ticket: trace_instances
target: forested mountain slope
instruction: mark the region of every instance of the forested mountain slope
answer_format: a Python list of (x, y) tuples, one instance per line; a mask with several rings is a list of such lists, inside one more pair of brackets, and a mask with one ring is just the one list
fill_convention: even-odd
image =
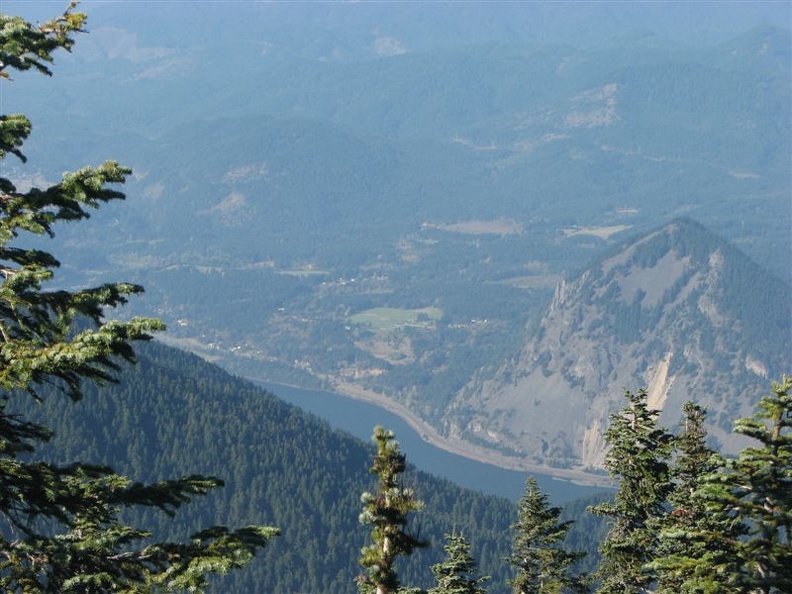
[[(585, 266), (630, 233), (644, 233), (686, 215), (726, 238), (782, 280), (790, 281), (790, 58), (789, 7), (781, 4), (684, 5), (560, 4), (315, 4), (205, 2), (182, 4), (111, 3), (92, 5), (86, 40), (58, 60), (58, 76), (51, 80), (21, 78), (3, 92), (4, 110), (27, 112), (37, 124), (26, 147), (30, 162), (10, 165), (6, 174), (22, 187), (46, 183), (75, 162), (91, 162), (111, 156), (134, 169), (126, 204), (105, 209), (78, 230), (58, 230), (64, 284), (71, 287), (121, 277), (147, 286), (147, 297), (129, 308), (136, 314), (155, 314), (169, 324), (171, 341), (242, 375), (350, 392), (367, 390), (404, 406), (451, 437), (469, 423), (463, 397), (522, 349), (525, 327), (544, 314), (560, 277)], [(531, 455), (545, 458), (556, 446), (539, 443)], [(504, 434), (494, 447), (515, 447)], [(20, 10), (44, 10), (28, 2)]]
[(461, 392), (447, 417), (449, 430), (494, 444), (509, 444), (515, 454), (532, 457), (539, 463), (597, 469), (604, 457), (603, 432), (624, 388), (648, 387), (651, 407), (663, 410), (661, 421), (671, 428), (678, 422), (683, 403), (692, 399), (709, 410), (710, 434), (729, 453), (741, 446), (731, 434), (734, 420), (748, 415), (761, 393), (757, 386), (792, 369), (788, 343), (792, 319), (792, 294), (790, 287), (763, 270), (733, 246), (691, 219), (679, 219), (661, 228), (618, 245), (578, 274), (559, 283), (554, 299), (539, 324), (529, 329), (523, 348), (489, 380), (474, 382)]
[[(192, 355), (157, 344), (140, 346), (140, 365), (125, 369), (118, 385), (103, 389), (86, 386), (84, 399), (74, 405), (57, 394), (46, 394), (42, 406), (23, 395), (11, 399), (9, 406), (33, 415), (54, 429), (56, 435), (47, 450), (52, 461), (74, 460), (109, 464), (144, 481), (195, 473), (211, 474), (226, 480), (226, 486), (187, 506), (173, 520), (153, 514), (143, 519), (143, 525), (157, 526), (164, 536), (184, 537), (199, 527), (223, 522), (238, 525), (261, 522), (278, 526), (282, 532), (251, 567), (234, 573), (210, 591), (243, 593), (306, 592), (331, 594), (356, 592), (353, 578), (360, 572), (356, 559), (369, 534), (358, 522), (361, 493), (374, 487), (368, 471), (373, 450), (302, 411)], [(494, 575), (491, 592), (506, 592), (504, 558), (510, 547), (509, 527), (516, 517), (513, 502), (472, 492), (413, 470), (408, 478), (427, 507), (414, 518), (415, 526), (434, 546), (416, 554), (402, 570), (404, 584), (430, 581), (429, 565), (443, 558), (442, 535), (455, 529), (468, 536), (483, 572)], [(591, 535), (576, 535), (592, 545)]]
[[(359, 547), (357, 517), (371, 451), (196, 358), (155, 345), (143, 348), (142, 363), (110, 390), (80, 390), (79, 378), (104, 382), (115, 358), (133, 359), (128, 341), (143, 340), (164, 325), (153, 317), (100, 324), (104, 308), (122, 305), (143, 287), (104, 280), (120, 275), (153, 287), (150, 301), (130, 307), (164, 317), (177, 332), (170, 339), (242, 369), (400, 401), (452, 438), (486, 445), (523, 462), (597, 472), (602, 458), (602, 431), (615, 402), (614, 383), (648, 384), (648, 405), (674, 415), (682, 399), (695, 398), (714, 413), (713, 435), (728, 447), (726, 430), (753, 402), (755, 382), (787, 371), (790, 288), (696, 223), (680, 219), (603, 254), (628, 229), (639, 231), (690, 212), (787, 279), (790, 57), (789, 30), (769, 25), (706, 47), (670, 47), (647, 34), (584, 49), (517, 41), (408, 51), (401, 40), (375, 29), (372, 54), (332, 30), (344, 22), (319, 6), (315, 43), (281, 48), (247, 21), (240, 53), (207, 34), (229, 18), (266, 15), (251, 4), (209, 3), (200, 18), (174, 3), (150, 20), (150, 7), (127, 2), (120, 11), (132, 26), (156, 22), (157, 40), (105, 20), (90, 51), (74, 58), (63, 86), (3, 92), (3, 109), (24, 111), (43, 124), (44, 135), (27, 145), (31, 124), (22, 114), (3, 115), (2, 157), (16, 155), (21, 163), (2, 169), (3, 389), (25, 393), (2, 394), (4, 449), (4, 582), (26, 590), (116, 589), (117, 580), (174, 585), (166, 569), (196, 559), (185, 547), (126, 549), (142, 533), (126, 531), (114, 517), (124, 505), (164, 507), (211, 488), (215, 480), (191, 477), (151, 489), (72, 460), (109, 464), (142, 480), (197, 472), (222, 475), (230, 487), (154, 529), (156, 536), (182, 538), (207, 522), (275, 524), (284, 532), (257, 569), (216, 584), (216, 591), (351, 591)], [(512, 506), (415, 473), (410, 478), (427, 506), (417, 532), (436, 541), (450, 530), (466, 533), (484, 572), (496, 574), (492, 592), (501, 592)], [(49, 72), (50, 51), (69, 48), (85, 20), (72, 3), (60, 19), (36, 26), (2, 15), (4, 56), (0, 69)], [(133, 170), (113, 160), (54, 179), (64, 161), (93, 161), (109, 149), (135, 169), (128, 210), (104, 209), (91, 226), (57, 234), (56, 258), (26, 235), (53, 235), (55, 222), (87, 219), (86, 209), (124, 196), (105, 186), (124, 182)], [(742, 466), (726, 462), (713, 480), (738, 491), (769, 467), (761, 508), (774, 514), (781, 455)], [(277, 532), (262, 526), (242, 529), (219, 554), (196, 541), (198, 555), (216, 569), (247, 560), (240, 537), (257, 549)], [(719, 511), (738, 554), (730, 560), (747, 569), (757, 558), (742, 551), (760, 515), (735, 514), (732, 493), (724, 492)], [(629, 445), (608, 470), (617, 479), (622, 461), (637, 458), (658, 470), (669, 451), (637, 436)], [(673, 516), (660, 492), (670, 486), (665, 470), (631, 488), (657, 499), (642, 520)], [(560, 283), (544, 319), (534, 315), (563, 272), (593, 258), (596, 264)], [(404, 581), (426, 585), (434, 551), (401, 572)], [(365, 497), (367, 519), (392, 518), (392, 498)], [(57, 435), (47, 452), (54, 465), (38, 463), (34, 443), (49, 441), (49, 426)], [(788, 410), (775, 407), (775, 446)], [(156, 526), (158, 519), (143, 511), (130, 522)], [(770, 550), (786, 580), (791, 565)], [(789, 381), (775, 389), (787, 409)], [(755, 435), (766, 428), (747, 422), (742, 432)], [(224, 527), (203, 536), (226, 540)], [(66, 394), (37, 390), (53, 383)], [(50, 535), (51, 521), (68, 532)], [(100, 326), (80, 333), (82, 321)]]

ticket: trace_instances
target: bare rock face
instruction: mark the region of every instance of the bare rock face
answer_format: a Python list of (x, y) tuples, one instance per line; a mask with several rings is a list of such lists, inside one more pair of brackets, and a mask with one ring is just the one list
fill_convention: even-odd
[(596, 471), (602, 467), (609, 416), (623, 405), (623, 391), (646, 388), (651, 405), (662, 412), (661, 423), (672, 429), (679, 420), (684, 402), (691, 399), (708, 408), (711, 436), (727, 453), (740, 445), (731, 434), (733, 420), (751, 414), (754, 402), (769, 389), (769, 382), (792, 370), (789, 341), (792, 324), (790, 287), (757, 266), (738, 250), (693, 221), (681, 219), (616, 249), (575, 277), (561, 282), (539, 328), (531, 331), (521, 351), (490, 380), (471, 385), (459, 393), (446, 421), (461, 437), (502, 450), (534, 464)]

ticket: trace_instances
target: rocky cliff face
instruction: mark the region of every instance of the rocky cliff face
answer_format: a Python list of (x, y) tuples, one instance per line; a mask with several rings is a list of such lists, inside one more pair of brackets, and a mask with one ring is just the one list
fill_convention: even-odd
[(578, 275), (561, 282), (539, 327), (529, 331), (524, 347), (489, 380), (471, 384), (461, 392), (446, 418), (446, 428), (464, 438), (503, 449), (539, 465), (600, 469), (604, 458), (604, 434), (611, 414), (622, 406), (624, 390), (647, 389), (652, 406), (662, 411), (661, 423), (673, 428), (680, 418), (682, 403), (691, 399), (709, 408), (710, 434), (726, 452), (739, 446), (731, 434), (733, 420), (751, 413), (753, 404), (769, 387), (769, 382), (790, 371), (790, 288), (758, 267), (741, 252), (693, 221), (679, 220), (638, 239), (622, 245)]

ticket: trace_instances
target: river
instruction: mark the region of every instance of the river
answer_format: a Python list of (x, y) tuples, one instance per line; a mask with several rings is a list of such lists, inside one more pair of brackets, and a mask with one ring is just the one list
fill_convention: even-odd
[[(446, 451), (426, 441), (405, 421), (397, 415), (376, 405), (329, 392), (305, 389), (259, 381), (258, 383), (284, 400), (327, 421), (333, 428), (340, 429), (369, 443), (374, 426), (380, 425), (393, 430), (409, 462), (421, 470), (447, 479), (461, 486), (489, 494), (497, 495), (517, 501), (523, 493), (528, 473), (506, 469)], [(584, 486), (534, 473), (539, 486), (549, 497), (552, 505), (562, 505), (568, 501), (604, 490), (599, 487)]]

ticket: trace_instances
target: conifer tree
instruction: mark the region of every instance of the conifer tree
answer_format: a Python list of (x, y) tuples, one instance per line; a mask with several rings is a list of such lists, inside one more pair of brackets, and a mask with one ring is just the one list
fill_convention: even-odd
[(593, 513), (611, 518), (611, 527), (600, 547), (602, 558), (597, 575), (600, 582), (597, 592), (603, 594), (638, 594), (651, 591), (654, 580), (653, 572), (645, 566), (654, 558), (657, 547), (657, 534), (651, 525), (666, 514), (665, 504), (672, 487), (669, 472), (672, 436), (657, 425), (658, 411), (649, 408), (646, 390), (635, 393), (628, 391), (624, 395), (630, 402), (611, 418), (611, 425), (604, 435), (610, 448), (606, 457), (605, 465), (611, 477), (618, 480), (619, 484), (613, 503), (607, 503), (590, 508)]
[(550, 507), (547, 495), (540, 490), (535, 477), (529, 477), (526, 482), (525, 491), (518, 504), (518, 521), (512, 527), (514, 535), (513, 552), (507, 561), (517, 569), (517, 575), (510, 581), (514, 594), (588, 593), (587, 579), (583, 576), (575, 576), (571, 574), (570, 567), (584, 556), (584, 552), (570, 552), (563, 548), (563, 542), (573, 521), (560, 522), (559, 517), (562, 509), (558, 507)]
[(427, 594), (485, 594), (486, 590), (480, 585), (489, 579), (489, 576), (478, 577), (477, 572), (477, 565), (470, 552), (470, 544), (463, 535), (455, 533), (446, 534), (446, 543), (444, 547), (446, 558), (443, 562), (433, 565), (431, 569), (437, 585), (433, 588), (429, 589)]
[(373, 440), (378, 448), (369, 472), (376, 475), (378, 480), (376, 493), (364, 492), (361, 498), (364, 507), (359, 519), (362, 524), (371, 526), (371, 543), (362, 549), (359, 562), (368, 572), (358, 577), (358, 586), (362, 594), (393, 594), (401, 588), (395, 565), (397, 557), (411, 555), (414, 549), (428, 546), (427, 542), (407, 530), (408, 517), (410, 513), (419, 511), (422, 507), (413, 490), (402, 485), (401, 476), (406, 469), (406, 457), (401, 452), (393, 432), (379, 426), (374, 429)]
[(720, 470), (704, 478), (698, 495), (705, 501), (706, 510), (721, 527), (720, 533), (709, 535), (717, 545), (716, 554), (709, 554), (700, 560), (698, 587), (703, 592), (744, 592), (766, 594), (792, 592), (792, 430), (792, 377), (784, 376), (781, 382), (772, 384), (771, 393), (759, 401), (754, 417), (737, 420), (734, 431), (757, 441), (758, 445), (744, 448), (734, 460), (723, 460)]
[[(680, 592), (713, 592), (707, 585), (711, 576), (706, 575), (704, 560), (723, 556), (724, 551), (720, 550), (718, 544), (731, 528), (725, 526), (706, 510), (705, 503), (699, 494), (703, 479), (719, 469), (720, 465), (717, 453), (706, 444), (707, 433), (704, 424), (706, 413), (702, 408), (690, 401), (683, 406), (682, 432), (673, 440), (676, 456), (670, 468), (675, 487), (669, 497), (670, 513), (660, 518), (655, 527), (658, 531), (658, 546), (656, 556), (649, 566), (657, 575), (657, 594), (674, 594)], [(725, 594), (725, 584), (717, 586)]]
[[(72, 291), (46, 288), (60, 263), (50, 252), (29, 247), (31, 236), (53, 236), (56, 223), (88, 219), (91, 209), (124, 196), (110, 185), (122, 183), (131, 170), (111, 161), (96, 167), (86, 167), (63, 176), (61, 182), (46, 188), (18, 189), (12, 180), (0, 175), (0, 471), (0, 590), (51, 593), (201, 591), (209, 575), (245, 565), (276, 531), (270, 527), (252, 526), (234, 530), (219, 526), (196, 532), (187, 543), (154, 543), (146, 530), (124, 525), (119, 519), (120, 512), (153, 507), (171, 515), (183, 504), (222, 484), (218, 478), (192, 476), (145, 485), (114, 473), (112, 469), (79, 461), (61, 466), (35, 459), (37, 447), (52, 437), (49, 429), (12, 413), (9, 409), (14, 399), (32, 397), (42, 401), (40, 386), (53, 385), (74, 402), (82, 397), (81, 382), (108, 383), (122, 362), (134, 362), (133, 341), (146, 340), (163, 327), (159, 320), (141, 318), (123, 322), (104, 319), (106, 309), (123, 305), (130, 296), (143, 292), (139, 285), (112, 283)], [(83, 30), (86, 18), (72, 3), (62, 16), (36, 26), (21, 18), (0, 14), (0, 80), (6, 85), (12, 71), (35, 70), (49, 76), (54, 51), (72, 48), (75, 34)], [(31, 131), (31, 123), (23, 114), (0, 115), (0, 160), (12, 155), (25, 162), (22, 146)], [(26, 246), (16, 245), (22, 236)]]

